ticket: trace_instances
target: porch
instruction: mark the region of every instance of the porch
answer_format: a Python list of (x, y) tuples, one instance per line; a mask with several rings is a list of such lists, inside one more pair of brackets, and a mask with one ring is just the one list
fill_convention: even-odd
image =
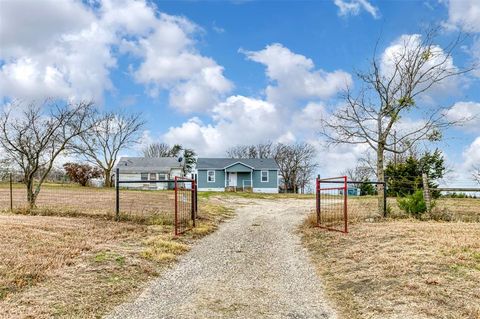
[(225, 191), (235, 192), (240, 191), (244, 191), (251, 192), (253, 188), (253, 172), (229, 171), (225, 170)]

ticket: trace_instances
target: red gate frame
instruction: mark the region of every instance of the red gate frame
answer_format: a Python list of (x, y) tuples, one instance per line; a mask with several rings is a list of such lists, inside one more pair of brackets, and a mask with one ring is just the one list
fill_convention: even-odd
[(174, 181), (175, 185), (174, 190), (175, 188), (175, 205), (174, 226), (174, 230), (175, 236), (182, 234), (186, 231), (192, 228), (186, 229), (182, 232), (179, 232), (178, 227), (179, 229), (178, 220), (178, 192), (179, 188), (178, 186), (178, 182), (191, 182), (191, 210), (192, 226), (195, 227), (196, 225), (197, 202), (196, 189), (197, 191), (195, 179), (188, 178), (175, 176)]
[[(347, 180), (347, 176), (338, 176), (340, 177), (324, 178), (320, 179), (320, 177), (316, 177), (316, 203), (317, 223), (317, 227), (328, 230), (333, 231), (337, 231), (345, 233), (348, 233), (348, 216), (347, 201), (348, 191)], [(338, 229), (333, 228), (324, 226), (321, 225), (321, 190), (343, 190), (344, 198), (343, 202), (344, 218), (344, 227), (343, 231)], [(321, 188), (321, 182), (332, 183), (341, 183), (342, 181), (336, 182), (335, 180), (343, 180), (343, 187)]]

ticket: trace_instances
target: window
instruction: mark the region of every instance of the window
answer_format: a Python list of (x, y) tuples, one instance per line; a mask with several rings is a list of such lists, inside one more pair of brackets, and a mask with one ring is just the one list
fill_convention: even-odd
[(268, 171), (261, 171), (261, 182), (268, 182), (269, 176)]
[(143, 181), (147, 181), (148, 179), (148, 173), (141, 173), (141, 180)]
[(213, 170), (208, 170), (207, 173), (207, 182), (215, 182), (215, 171)]
[(154, 180), (156, 180), (156, 173), (150, 173), (149, 175), (149, 179), (153, 181)]
[(159, 173), (158, 177), (159, 175), (159, 180), (163, 180), (161, 181), (167, 180), (167, 174), (161, 173)]

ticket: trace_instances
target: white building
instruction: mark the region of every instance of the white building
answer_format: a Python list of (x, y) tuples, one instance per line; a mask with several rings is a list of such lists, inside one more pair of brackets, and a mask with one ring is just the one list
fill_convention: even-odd
[[(119, 170), (120, 187), (143, 189), (166, 189), (174, 187), (167, 180), (172, 180), (176, 177), (184, 177), (184, 160), (180, 158), (172, 157), (151, 158), (139, 157), (121, 157), (115, 168), (115, 173), (117, 167)], [(122, 183), (122, 181), (139, 181), (134, 183)], [(149, 182), (151, 181), (159, 181), (157, 182)]]

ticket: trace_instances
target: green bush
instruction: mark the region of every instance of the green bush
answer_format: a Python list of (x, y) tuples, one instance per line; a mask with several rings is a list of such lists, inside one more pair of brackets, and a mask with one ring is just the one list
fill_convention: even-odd
[(420, 218), (422, 214), (427, 211), (427, 207), (426, 203), (424, 199), (422, 190), (416, 190), (414, 193), (403, 198), (398, 199), (398, 206), (407, 213), (411, 215), (416, 218)]

